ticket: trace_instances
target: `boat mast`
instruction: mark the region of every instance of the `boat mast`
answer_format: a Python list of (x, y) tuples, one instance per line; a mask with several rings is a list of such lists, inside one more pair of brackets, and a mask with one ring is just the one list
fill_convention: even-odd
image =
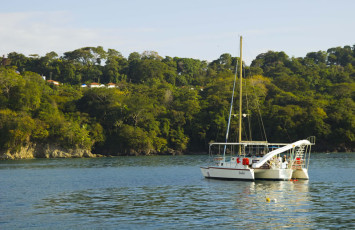
[[(239, 137), (238, 142), (241, 143), (242, 139), (241, 140), (242, 128), (242, 64), (242, 36), (240, 36), (240, 69), (239, 73), (240, 83), (240, 89), (239, 106)], [(239, 145), (239, 154), (241, 154), (241, 145)]]

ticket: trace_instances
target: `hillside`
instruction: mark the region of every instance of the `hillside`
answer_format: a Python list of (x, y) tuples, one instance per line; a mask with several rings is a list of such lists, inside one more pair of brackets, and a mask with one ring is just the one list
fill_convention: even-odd
[[(111, 155), (174, 154), (206, 151), (209, 142), (224, 140), (235, 67), (239, 58), (233, 57), (229, 54), (223, 54), (216, 60), (209, 63), (191, 58), (161, 57), (155, 52), (131, 53), (127, 59), (114, 49), (105, 50), (101, 47), (86, 47), (65, 53), (60, 58), (55, 52), (51, 52), (42, 57), (35, 55), (27, 56), (17, 53), (9, 53), (6, 58), (0, 58), (0, 146), (1, 154), (15, 154), (29, 146), (55, 146), (68, 152), (83, 151)], [(355, 46), (350, 46), (331, 48), (326, 51), (311, 52), (304, 57), (292, 58), (283, 52), (269, 52), (258, 55), (251, 65), (245, 67), (244, 82), (246, 89), (244, 95), (245, 111), (247, 115), (243, 122), (244, 127), (250, 127), (252, 131), (243, 133), (243, 139), (265, 140), (265, 134), (269, 142), (287, 142), (312, 136), (317, 136), (316, 151), (355, 151)], [(230, 140), (236, 139), (237, 126), (232, 121)], [(265, 128), (265, 133), (261, 127), (262, 122)]]

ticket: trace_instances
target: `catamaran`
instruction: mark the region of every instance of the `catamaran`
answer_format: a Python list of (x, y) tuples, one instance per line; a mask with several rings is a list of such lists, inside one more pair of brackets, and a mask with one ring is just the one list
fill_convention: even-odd
[(210, 166), (204, 166), (200, 168), (204, 178), (245, 180), (254, 180), (259, 179), (272, 180), (309, 179), (308, 170), (311, 150), (311, 146), (315, 144), (315, 137), (311, 137), (291, 143), (269, 143), (266, 141), (242, 141), (242, 62), (242, 35), (240, 38), (240, 48), (239, 95), (239, 123), (238, 142), (228, 142), (229, 131), (231, 120), (237, 73), (235, 76), (233, 88), (225, 142), (210, 143), (209, 148), (210, 162)]

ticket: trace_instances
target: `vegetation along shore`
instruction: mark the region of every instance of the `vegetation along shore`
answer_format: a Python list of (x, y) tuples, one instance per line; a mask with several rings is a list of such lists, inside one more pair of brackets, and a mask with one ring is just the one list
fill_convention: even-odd
[[(93, 157), (99, 155), (131, 155), (176, 154), (207, 151), (209, 141), (224, 141), (229, 105), (235, 70), (239, 58), (226, 54), (211, 62), (189, 58), (169, 57), (161, 57), (155, 52), (131, 53), (128, 58), (123, 57), (120, 52), (112, 49), (104, 50), (101, 46), (82, 48), (59, 55), (52, 51), (44, 56), (32, 55), (28, 56), (18, 53), (10, 53), (0, 59), (0, 158), (9, 159), (47, 157)], [(310, 52), (304, 57), (290, 57), (283, 52), (270, 52), (259, 54), (250, 66), (245, 66), (244, 83), (248, 89), (243, 96), (247, 107), (244, 125), (250, 126), (252, 132), (243, 134), (243, 140), (250, 138), (257, 140), (261, 137), (260, 116), (269, 142), (288, 142), (312, 136), (318, 137), (314, 151), (348, 152), (355, 151), (355, 45), (341, 47), (331, 48), (326, 51)], [(237, 133), (236, 120), (232, 122), (231, 133)], [(231, 135), (229, 140), (237, 139), (236, 135)]]

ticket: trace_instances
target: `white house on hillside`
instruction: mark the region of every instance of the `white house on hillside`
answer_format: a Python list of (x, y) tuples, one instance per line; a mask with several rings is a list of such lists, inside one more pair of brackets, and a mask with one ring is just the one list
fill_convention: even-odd
[(88, 85), (90, 86), (88, 87), (93, 88), (97, 88), (101, 85), (98, 83), (92, 83)]
[(91, 83), (91, 85), (90, 83), (88, 87), (93, 88), (98, 88), (105, 87), (105, 85), (103, 84), (95, 83)]
[(107, 86), (107, 88), (115, 88), (116, 86), (116, 84), (112, 83), (108, 83)]

